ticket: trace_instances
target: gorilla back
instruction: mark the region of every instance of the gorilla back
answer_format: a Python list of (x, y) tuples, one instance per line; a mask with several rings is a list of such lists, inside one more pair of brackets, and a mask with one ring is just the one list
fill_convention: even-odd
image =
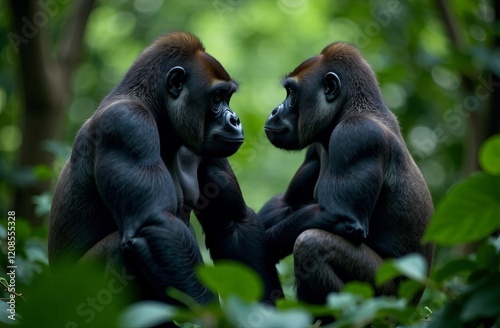
[[(235, 153), (243, 142), (243, 131), (238, 117), (229, 106), (229, 100), (238, 87), (219, 62), (207, 53), (199, 40), (191, 34), (173, 31), (159, 38), (141, 54), (115, 89), (104, 99), (91, 118), (82, 126), (75, 139), (72, 153), (61, 174), (55, 190), (49, 229), (49, 258), (51, 266), (64, 260), (105, 262), (108, 269), (124, 266), (137, 276), (138, 289), (152, 298), (171, 301), (165, 294), (166, 287), (173, 286), (203, 304), (215, 298), (195, 277), (194, 267), (203, 261), (188, 220), (193, 209), (205, 232), (209, 249), (214, 260), (225, 258), (239, 260), (253, 267), (263, 277), (269, 295), (271, 290), (280, 289), (274, 265), (265, 258), (265, 236), (262, 224), (245, 204), (238, 184), (226, 157)], [(207, 187), (217, 188), (217, 194)], [(205, 201), (209, 190), (210, 202)]]

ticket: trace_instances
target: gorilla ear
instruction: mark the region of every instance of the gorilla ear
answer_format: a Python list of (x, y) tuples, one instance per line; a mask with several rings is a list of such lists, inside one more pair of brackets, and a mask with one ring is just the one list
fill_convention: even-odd
[(166, 85), (167, 91), (174, 99), (178, 97), (182, 91), (183, 85), (185, 81), (186, 73), (184, 69), (180, 66), (175, 66), (169, 70), (166, 76)]
[(341, 83), (339, 78), (336, 73), (331, 72), (329, 72), (325, 75), (324, 80), (326, 86), (325, 89), (325, 93), (326, 99), (328, 102), (332, 102), (339, 94), (340, 93)]

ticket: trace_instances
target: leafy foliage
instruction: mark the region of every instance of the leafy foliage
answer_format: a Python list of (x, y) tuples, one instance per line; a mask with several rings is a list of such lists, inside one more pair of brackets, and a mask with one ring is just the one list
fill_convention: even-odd
[(458, 184), (449, 192), (443, 200), (434, 217), (425, 236), (425, 240), (430, 241), (435, 241), (445, 245), (452, 245), (479, 240), (488, 236), (500, 227), (500, 176), (495, 176), (485, 173), (479, 173), (472, 176)]
[[(54, 181), (67, 157), (76, 131), (92, 113), (100, 100), (118, 81), (142, 49), (165, 30), (179, 29), (191, 31), (202, 39), (208, 51), (218, 59), (242, 86), (231, 105), (243, 121), (247, 141), (231, 161), (249, 205), (257, 209), (269, 198), (283, 191), (303, 157), (300, 153), (287, 154), (272, 148), (261, 128), (268, 114), (285, 96), (278, 79), (303, 60), (319, 52), (327, 43), (340, 40), (351, 42), (359, 47), (376, 72), (386, 102), (398, 117), (411, 153), (424, 174), (438, 208), (426, 238), (438, 245), (439, 255), (428, 279), (423, 276), (425, 269), (417, 255), (387, 262), (380, 270), (377, 280), (381, 282), (401, 275), (410, 278), (402, 284), (397, 298), (373, 298), (373, 287), (359, 283), (348, 284), (341, 293), (331, 295), (325, 307), (298, 304), (293, 298), (293, 268), (290, 257), (278, 265), (288, 300), (278, 302), (276, 309), (256, 303), (261, 285), (250, 271), (229, 265), (200, 268), (200, 278), (208, 286), (221, 294), (222, 308), (216, 305), (201, 307), (177, 291), (168, 292), (186, 305), (188, 309), (148, 303), (133, 306), (116, 322), (128, 296), (122, 293), (100, 311), (94, 309), (95, 321), (85, 322), (89, 315), (79, 315), (75, 308), (83, 302), (89, 311), (87, 297), (96, 298), (100, 290), (106, 290), (106, 281), (91, 272), (68, 269), (76, 279), (54, 281), (47, 277), (47, 227), (34, 228), (21, 217), (17, 222), (18, 291), (19, 320), (32, 326), (64, 326), (69, 322), (102, 326), (144, 326), (173, 318), (185, 325), (258, 327), (265, 324), (291, 327), (312, 325), (314, 317), (331, 314), (338, 318), (334, 325), (356, 327), (365, 325), (426, 327), (491, 326), (498, 323), (499, 240), (489, 236), (499, 232), (500, 135), (493, 137), (482, 146), (479, 159), (483, 171), (456, 184), (463, 170), (463, 139), (474, 139), (468, 134), (469, 118), (484, 115), (497, 87), (490, 85), (493, 73), (499, 74), (498, 49), (490, 46), (498, 35), (498, 24), (494, 20), (495, 3), (491, 0), (448, 2), (462, 33), (462, 49), (452, 47), (442, 20), (433, 5), (416, 2), (373, 0), (363, 4), (345, 0), (292, 1), (286, 0), (225, 1), (136, 1), (110, 0), (96, 5), (86, 29), (83, 62), (74, 74), (63, 141), (41, 140), (39, 146), (57, 156), (53, 166), (18, 167), (17, 160), (23, 137), (20, 129), (23, 124), (22, 95), (14, 69), (20, 65), (8, 37), (0, 40), (0, 212), (11, 210), (15, 193), (42, 180)], [(62, 24), (73, 2), (59, 5), (47, 21), (53, 37), (63, 33)], [(475, 253), (465, 256), (456, 255), (447, 247), (471, 241), (479, 245)], [(37, 215), (47, 216), (51, 197), (49, 193), (36, 196)], [(10, 32), (11, 12), (0, 9), (0, 29), (5, 36)], [(424, 286), (428, 289), (417, 309), (407, 302)], [(1, 253), (6, 254), (6, 223), (0, 220)], [(4, 317), (7, 304), (0, 300), (0, 323), (13, 323)], [(0, 258), (0, 277), (6, 277), (6, 255)], [(50, 41), (48, 56), (56, 56)], [(194, 226), (203, 244), (199, 226)]]
[(480, 162), (483, 169), (488, 173), (493, 174), (500, 175), (500, 135), (492, 137), (484, 143), (480, 151)]
[[(217, 267), (199, 267), (197, 274), (200, 279), (200, 281), (212, 290), (218, 292), (222, 298), (227, 298), (231, 295), (236, 295), (245, 301), (252, 301), (259, 300), (263, 294), (263, 286), (258, 276), (255, 272), (249, 270), (244, 266), (237, 263), (224, 262), (218, 263)], [(241, 284), (242, 280), (245, 284)], [(234, 279), (235, 276), (239, 279)]]
[[(497, 196), (500, 189), (500, 177), (484, 173), (470, 176), (452, 189), (439, 205), (426, 238), (442, 245), (447, 245), (475, 241), (482, 244), (474, 254), (451, 258), (433, 269), (429, 277), (425, 259), (419, 254), (410, 254), (401, 258), (384, 261), (377, 274), (375, 284), (379, 285), (402, 276), (406, 279), (401, 285), (398, 297), (374, 297), (373, 287), (365, 283), (356, 282), (347, 284), (341, 292), (329, 294), (326, 306), (313, 306), (285, 300), (278, 301), (276, 309), (257, 303), (263, 287), (254, 273), (240, 264), (222, 263), (212, 267), (205, 267), (198, 270), (201, 281), (213, 291), (219, 293), (222, 301), (222, 311), (213, 309), (213, 305), (203, 308), (188, 300), (189, 310), (179, 309), (172, 311), (172, 307), (164, 305), (164, 314), (169, 314), (169, 320), (184, 319), (202, 326), (209, 325), (220, 327), (248, 327), (271, 326), (304, 327), (321, 323), (321, 319), (315, 323), (313, 318), (328, 315), (336, 319), (330, 327), (364, 327), (369, 324), (378, 327), (394, 327), (402, 325), (406, 327), (452, 328), (468, 325), (472, 327), (500, 324), (500, 237), (488, 237), (499, 228), (500, 212), (484, 215), (485, 207), (499, 207), (500, 199), (491, 196)], [(428, 294), (433, 294), (436, 313), (424, 304), (430, 300), (425, 297), (418, 309), (410, 301), (422, 288), (426, 288)], [(131, 317), (131, 312), (142, 321), (148, 312), (157, 309), (160, 305), (154, 305), (150, 310), (147, 304), (136, 304), (125, 312), (125, 317)], [(471, 225), (471, 221), (480, 222), (480, 228)]]

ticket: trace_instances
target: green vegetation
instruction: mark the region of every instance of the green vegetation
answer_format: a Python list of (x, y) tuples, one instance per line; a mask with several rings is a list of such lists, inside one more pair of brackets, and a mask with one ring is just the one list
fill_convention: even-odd
[[(278, 302), (276, 309), (256, 303), (262, 292), (262, 285), (240, 265), (234, 264), (200, 268), (198, 273), (204, 284), (215, 292), (219, 292), (223, 305), (222, 310), (199, 306), (175, 292), (171, 294), (188, 306), (189, 310), (175, 308), (171, 306), (147, 303), (138, 303), (127, 309), (121, 320), (131, 326), (169, 319), (181, 322), (194, 322), (202, 326), (232, 327), (236, 326), (251, 327), (304, 327), (313, 325), (313, 315), (333, 314), (337, 319), (330, 327), (364, 327), (368, 324), (378, 327), (410, 327), (449, 328), (468, 326), (475, 327), (500, 326), (500, 238), (487, 238), (500, 228), (500, 175), (481, 174), (471, 176), (454, 186), (439, 205), (425, 239), (441, 245), (456, 245), (460, 243), (481, 241), (475, 253), (465, 256), (449, 256), (432, 270), (430, 277), (426, 276), (427, 269), (424, 260), (420, 255), (412, 254), (399, 259), (386, 261), (379, 271), (377, 277), (377, 285), (399, 276), (404, 276), (410, 280), (402, 284), (397, 297), (373, 297), (374, 291), (370, 285), (356, 282), (348, 284), (340, 294), (330, 294), (326, 307), (301, 304), (291, 300), (282, 300)], [(494, 171), (500, 169), (496, 159), (500, 157), (498, 134), (487, 142), (481, 153), (482, 163)], [(421, 286), (426, 286), (426, 295), (416, 308), (409, 302)], [(483, 153), (491, 151), (490, 156)], [(148, 313), (157, 311), (158, 315)]]
[[(5, 37), (0, 39), (0, 245), (0, 285), (8, 285), (8, 212), (16, 211), (16, 323), (29, 327), (93, 327), (134, 326), (174, 318), (184, 326), (301, 327), (314, 324), (314, 317), (327, 313), (337, 317), (334, 327), (362, 327), (370, 323), (377, 327), (409, 326), (414, 327), (500, 327), (500, 243), (497, 235), (500, 228), (500, 23), (498, 3), (490, 0), (470, 1), (418, 1), (376, 0), (364, 3), (344, 0), (216, 0), (212, 1), (114, 0), (97, 2), (93, 8), (86, 8), (92, 1), (31, 0), (35, 8), (13, 0), (0, 9), (0, 30)], [(118, 273), (105, 282), (91, 269), (69, 268), (75, 278), (49, 277), (46, 243), (52, 188), (69, 153), (75, 132), (92, 113), (101, 99), (113, 88), (139, 53), (155, 38), (167, 30), (187, 30), (200, 37), (209, 53), (216, 57), (242, 86), (230, 103), (240, 117), (245, 130), (246, 140), (240, 151), (230, 159), (248, 204), (257, 211), (271, 197), (283, 191), (302, 160), (303, 153), (286, 153), (273, 147), (263, 133), (263, 124), (269, 113), (286, 96), (279, 79), (303, 60), (316, 54), (329, 43), (341, 40), (357, 45), (376, 72), (386, 101), (400, 121), (405, 139), (431, 190), (437, 210), (425, 239), (437, 244), (437, 255), (429, 279), (423, 275), (426, 269), (419, 257), (411, 256), (386, 263), (379, 272), (379, 283), (398, 275), (409, 277), (397, 298), (374, 298), (371, 287), (360, 283), (349, 284), (342, 293), (330, 295), (327, 306), (315, 307), (296, 303), (293, 289), (293, 266), (289, 257), (278, 265), (287, 298), (273, 308), (256, 303), (261, 292), (260, 281), (245, 268), (232, 264), (199, 268), (200, 279), (210, 288), (221, 295), (223, 306), (201, 307), (177, 291), (167, 292), (187, 306), (187, 310), (150, 302), (127, 307), (125, 287), (131, 278)], [(13, 321), (7, 318), (10, 294), (0, 288), (0, 322), (11, 325)], [(417, 308), (407, 302), (422, 284), (427, 290)], [(70, 35), (72, 23), (82, 25), (83, 36)], [(30, 50), (23, 56), (19, 56), (19, 45), (26, 45)], [(75, 41), (69, 52), (64, 46), (69, 39)], [(204, 245), (201, 230), (196, 226), (200, 244)], [(19, 30), (14, 29), (15, 22), (20, 22)]]

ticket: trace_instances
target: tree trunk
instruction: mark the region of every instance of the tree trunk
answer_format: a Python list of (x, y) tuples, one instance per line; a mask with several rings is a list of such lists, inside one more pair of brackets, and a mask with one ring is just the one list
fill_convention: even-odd
[[(491, 72), (492, 76), (492, 82), (490, 86), (490, 90), (492, 90), (491, 98), (490, 101), (487, 131), (487, 135), (488, 137), (492, 135), (500, 133), (500, 77), (497, 70), (496, 72)], [(500, 3), (497, 1), (494, 2), (495, 8), (495, 17), (494, 26), (498, 26), (500, 23)], [(494, 38), (494, 43), (493, 45), (495, 49), (500, 49), (500, 36), (497, 31)]]
[[(64, 28), (66, 32), (58, 43), (59, 47), (58, 58), (50, 58), (52, 40), (48, 36), (48, 26), (52, 17), (63, 10), (57, 2), (32, 0), (26, 1), (10, 0), (13, 31), (8, 36), (19, 59), (18, 65), (20, 78), (22, 82), (22, 118), (21, 127), (23, 139), (19, 155), (18, 166), (31, 168), (38, 164), (52, 165), (53, 156), (41, 148), (41, 143), (45, 140), (59, 140), (63, 133), (63, 123), (64, 115), (70, 96), (71, 76), (81, 56), (83, 34), (86, 23), (94, 4), (94, 0), (82, 0), (73, 2), (72, 11)], [(42, 218), (37, 217), (34, 212), (33, 197), (49, 189), (48, 182), (39, 182), (29, 187), (16, 190), (14, 207), (18, 217), (28, 218), (35, 225), (42, 224)]]
[[(469, 95), (474, 94), (483, 77), (490, 84), (485, 86), (490, 94), (487, 102), (480, 112), (471, 112), (468, 118), (468, 135), (465, 144), (463, 167), (464, 175), (468, 175), (472, 172), (480, 169), (478, 162), (478, 156), (480, 147), (486, 139), (492, 135), (500, 132), (500, 94), (498, 88), (499, 77), (496, 72), (486, 72), (486, 78), (480, 75), (472, 77), (462, 73), (461, 75), (463, 90), (465, 95)], [(466, 46), (461, 30), (446, 0), (437, 0), (436, 4), (451, 43), (457, 52), (465, 52)], [(495, 24), (500, 23), (500, 3), (494, 1), (495, 11)], [(500, 39), (497, 32), (494, 38), (493, 47), (500, 47)]]
[[(480, 108), (482, 110), (471, 112), (468, 118), (468, 133), (464, 142), (465, 148), (463, 162), (463, 171), (465, 176), (480, 169), (478, 158), (480, 147), (488, 137), (500, 132), (500, 105), (499, 76), (494, 71), (485, 71), (485, 76), (481, 75), (475, 76), (475, 80), (463, 72), (461, 74), (462, 88), (465, 95), (472, 95), (480, 84), (485, 83), (483, 86), (489, 93), (488, 97)], [(455, 18), (446, 0), (436, 0), (437, 7), (450, 40), (456, 51), (465, 53), (466, 47), (461, 31)], [(463, 254), (468, 254), (474, 252), (480, 243), (476, 242), (457, 247), (458, 251)], [(498, 1), (495, 1), (495, 24), (500, 24), (500, 5)], [(500, 39), (497, 32), (494, 38), (493, 45), (494, 49), (500, 47)]]

